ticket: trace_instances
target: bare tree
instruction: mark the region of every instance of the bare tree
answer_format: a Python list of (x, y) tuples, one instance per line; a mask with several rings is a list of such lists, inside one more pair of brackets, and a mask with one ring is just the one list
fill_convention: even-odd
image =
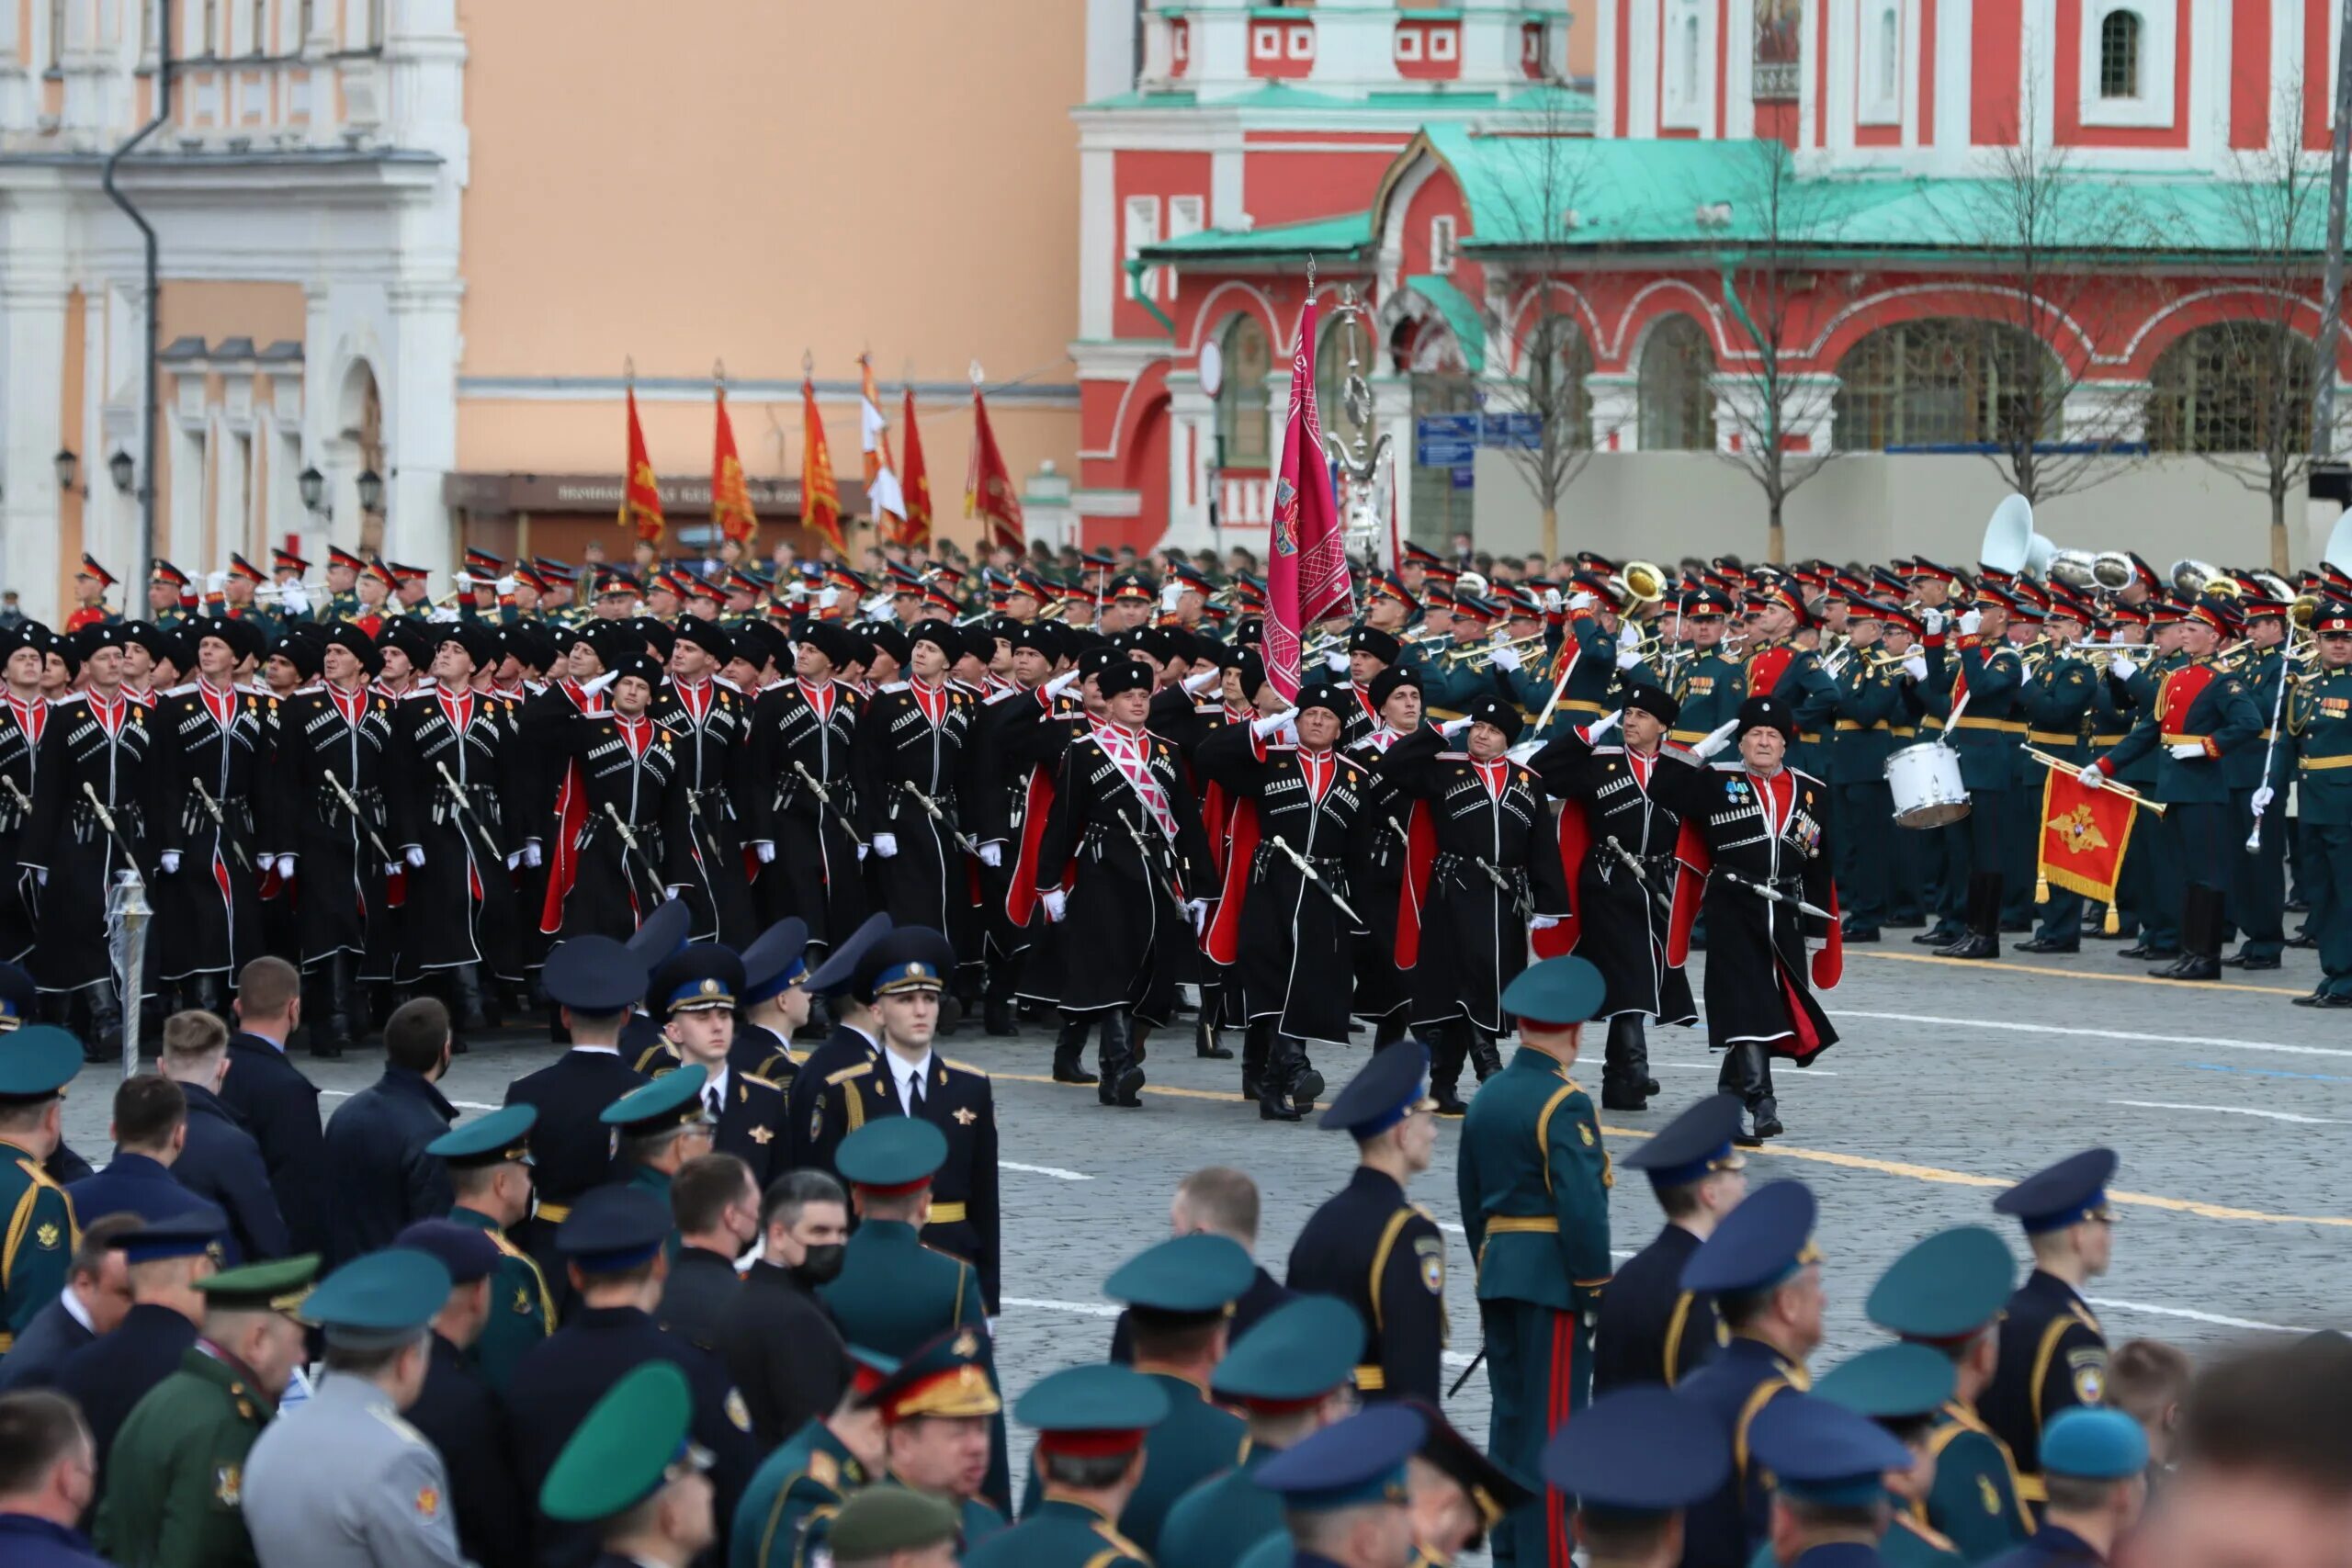
[(1766, 558), (1775, 563), (1785, 560), (1784, 509), (1789, 497), (1836, 457), (1817, 434), (1828, 424), (1835, 397), (1836, 378), (1808, 367), (1799, 329), (1809, 322), (1808, 299), (1819, 286), (1812, 257), (1828, 224), (1830, 194), (1828, 182), (1801, 180), (1789, 150), (1777, 141), (1758, 140), (1741, 151), (1743, 164), (1727, 202), (1717, 193), (1699, 193), (1699, 221), (1726, 233), (1721, 265), (1723, 294), (1735, 327), (1733, 347), (1715, 377), (1731, 425), (1717, 451), (1748, 475), (1764, 493), (1768, 525)]

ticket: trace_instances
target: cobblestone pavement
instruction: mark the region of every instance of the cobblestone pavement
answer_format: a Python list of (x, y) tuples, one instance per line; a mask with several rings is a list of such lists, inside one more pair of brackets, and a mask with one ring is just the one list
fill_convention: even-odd
[[(1812, 1071), (1779, 1074), (1785, 1135), (1751, 1162), (1755, 1179), (1804, 1179), (1821, 1196), (1829, 1317), (1817, 1370), (1872, 1342), (1860, 1305), (1875, 1275), (1916, 1237), (1951, 1224), (1990, 1221), (1993, 1192), (2049, 1159), (2098, 1142), (2121, 1151), (2116, 1266), (2090, 1292), (2111, 1339), (2156, 1336), (2201, 1352), (2252, 1334), (2352, 1323), (2352, 1205), (2342, 1194), (2342, 1153), (2352, 1135), (2352, 1028), (2335, 1015), (2288, 1005), (2315, 981), (2312, 955), (2290, 951), (2285, 971), (2209, 987), (2162, 983), (2113, 956), (2117, 944), (2087, 942), (2079, 957), (1961, 964), (1906, 952), (1899, 945), (1850, 950), (1845, 982), (1827, 1000), (1843, 1038)], [(1345, 1179), (1353, 1152), (1343, 1135), (1261, 1121), (1237, 1096), (1238, 1063), (1197, 1061), (1188, 1030), (1154, 1040), (1144, 1107), (1116, 1111), (1048, 1078), (1050, 1037), (1034, 1026), (1014, 1040), (982, 1039), (969, 1025), (942, 1047), (994, 1077), (1008, 1207), (1000, 1364), (1014, 1392), (1057, 1366), (1101, 1355), (1112, 1326), (1099, 1282), (1126, 1255), (1166, 1234), (1168, 1200), (1180, 1175), (1204, 1163), (1232, 1163), (1254, 1174), (1265, 1195), (1261, 1253), (1279, 1277), (1295, 1235), (1314, 1205)], [(1665, 1094), (1648, 1113), (1603, 1115), (1607, 1142), (1621, 1153), (1713, 1084), (1714, 1067), (1698, 1031), (1656, 1031), (1652, 1060)], [(1453, 1176), (1458, 1124), (1445, 1125), (1435, 1168), (1412, 1191), (1448, 1227), (1453, 1364), (1460, 1368), (1478, 1347), (1470, 1260), (1462, 1247)], [(467, 1115), (497, 1105), (508, 1080), (552, 1054), (546, 1042), (507, 1035), (459, 1057), (444, 1089)], [(90, 1068), (68, 1105), (68, 1136), (93, 1158), (106, 1156), (109, 1070)], [(1611, 1240), (1622, 1255), (1644, 1244), (1660, 1222), (1643, 1181), (1633, 1176), (1614, 1190)], [(300, 1062), (335, 1102), (375, 1078), (378, 1060), (365, 1053), (337, 1063)], [(1449, 1406), (1464, 1429), (1483, 1436), (1488, 1401), (1483, 1370)], [(1337, 1089), (1365, 1058), (1363, 1046), (1324, 1054), (1317, 1065)], [(1598, 1093), (1596, 1058), (1577, 1073)]]

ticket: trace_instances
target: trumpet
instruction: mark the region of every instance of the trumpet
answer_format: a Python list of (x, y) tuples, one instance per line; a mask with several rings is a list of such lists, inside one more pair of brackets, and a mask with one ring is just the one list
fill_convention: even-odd
[(1485, 668), (1495, 653), (1505, 649), (1517, 649), (1543, 644), (1545, 638), (1541, 633), (1507, 642), (1467, 649), (1454, 649), (1438, 656), (1450, 665), (1466, 660), (1474, 668)]

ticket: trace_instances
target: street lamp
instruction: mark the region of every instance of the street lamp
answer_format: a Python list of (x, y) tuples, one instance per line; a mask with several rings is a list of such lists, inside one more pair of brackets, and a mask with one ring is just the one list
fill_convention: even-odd
[(53, 468), (61, 491), (73, 491), (77, 485), (79, 457), (71, 447), (61, 447), (53, 459)]
[(118, 448), (108, 460), (109, 475), (118, 492), (126, 495), (131, 494), (135, 477), (135, 460), (126, 448)]
[(314, 514), (320, 512), (323, 497), (324, 477), (315, 466), (309, 466), (298, 477), (298, 487), (301, 502), (307, 511)]
[(358, 500), (364, 513), (372, 514), (379, 512), (383, 497), (384, 486), (382, 477), (370, 467), (360, 473), (356, 481)]

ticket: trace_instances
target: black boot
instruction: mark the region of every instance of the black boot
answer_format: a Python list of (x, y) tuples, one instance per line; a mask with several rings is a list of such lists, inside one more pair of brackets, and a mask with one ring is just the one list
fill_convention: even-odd
[(1781, 1131), (1771, 1093), (1768, 1062), (1763, 1045), (1754, 1042), (1740, 1042), (1727, 1047), (1719, 1077), (1718, 1091), (1737, 1096), (1749, 1112), (1754, 1131), (1739, 1133), (1735, 1140), (1744, 1146), (1753, 1147)]
[(2221, 978), (2220, 951), (2223, 916), (2223, 895), (2221, 889), (2192, 883), (2186, 889), (2182, 925), (2182, 955), (2176, 964), (2152, 972), (2159, 977), (2187, 981), (2211, 981)]
[(1140, 1107), (1139, 1092), (1146, 1078), (1132, 1043), (1134, 1028), (1132, 1016), (1122, 1010), (1106, 1015), (1101, 1049), (1101, 1077), (1097, 1084), (1098, 1099), (1101, 1104), (1130, 1108)]
[(1293, 1036), (1289, 1041), (1289, 1058), (1294, 1066), (1289, 1084), (1290, 1097), (1301, 1114), (1311, 1112), (1326, 1088), (1325, 1079), (1311, 1065), (1304, 1039)]
[(1092, 1084), (1098, 1081), (1097, 1075), (1083, 1069), (1082, 1059), (1088, 1028), (1084, 1018), (1064, 1018), (1057, 1038), (1053, 1061), (1052, 1076), (1055, 1082), (1080, 1084)]
[(338, 1059), (354, 1045), (356, 1010), (363, 1005), (356, 981), (356, 955), (340, 952), (323, 963), (327, 1007), (322, 1015), (311, 1021), (311, 1055), (317, 1059)]
[(1967, 909), (1967, 933), (1950, 945), (1939, 950), (1939, 956), (1962, 959), (1989, 959), (2000, 957), (2000, 905), (2002, 880), (1997, 873), (1973, 874), (1968, 886)]
[(1293, 1081), (1298, 1072), (1301, 1059), (1297, 1039), (1279, 1033), (1276, 1019), (1267, 1018), (1252, 1027), (1250, 1033), (1256, 1036), (1262, 1029), (1266, 1042), (1266, 1056), (1259, 1084), (1258, 1101), (1261, 1120), (1296, 1122), (1303, 1116), (1291, 1093)]
[(1467, 1105), (1458, 1096), (1458, 1081), (1466, 1058), (1466, 1042), (1458, 1021), (1442, 1027), (1431, 1044), (1430, 1095), (1434, 1102), (1436, 1114), (1442, 1117), (1460, 1117), (1466, 1114)]
[(1399, 1008), (1376, 1021), (1373, 1047), (1375, 1053), (1396, 1043), (1406, 1037), (1404, 1010)]
[(460, 1035), (469, 1031), (481, 1031), (488, 1027), (488, 1017), (484, 1003), (481, 967), (477, 964), (469, 964), (457, 966), (452, 975), (453, 998), (450, 1010), (455, 1032)]
[(1013, 971), (1014, 961), (1009, 958), (999, 960), (990, 965), (983, 994), (983, 1034), (992, 1037), (1010, 1037), (1017, 1032), (1013, 1004), (1015, 978)]
[(1258, 1100), (1269, 1069), (1272, 1051), (1272, 1020), (1267, 1019), (1245, 1024), (1241, 1055), (1241, 1097), (1246, 1100)]
[(1215, 983), (1204, 983), (1201, 987), (1201, 1003), (1196, 1024), (1196, 1057), (1203, 1059), (1231, 1060), (1234, 1054), (1231, 1049), (1223, 1045), (1220, 1037), (1221, 987)]
[(1602, 1109), (1638, 1112), (1646, 1110), (1650, 1081), (1648, 1077), (1644, 1015), (1628, 1011), (1610, 1019), (1602, 1081)]
[(1464, 1024), (1468, 1035), (1468, 1057), (1475, 1070), (1476, 1080), (1481, 1085), (1502, 1069), (1503, 1066), (1496, 1039), (1475, 1025)]
[(84, 988), (88, 1002), (89, 1024), (84, 1038), (85, 1061), (95, 1063), (119, 1061), (122, 1050), (122, 1014), (112, 980), (102, 980)]

